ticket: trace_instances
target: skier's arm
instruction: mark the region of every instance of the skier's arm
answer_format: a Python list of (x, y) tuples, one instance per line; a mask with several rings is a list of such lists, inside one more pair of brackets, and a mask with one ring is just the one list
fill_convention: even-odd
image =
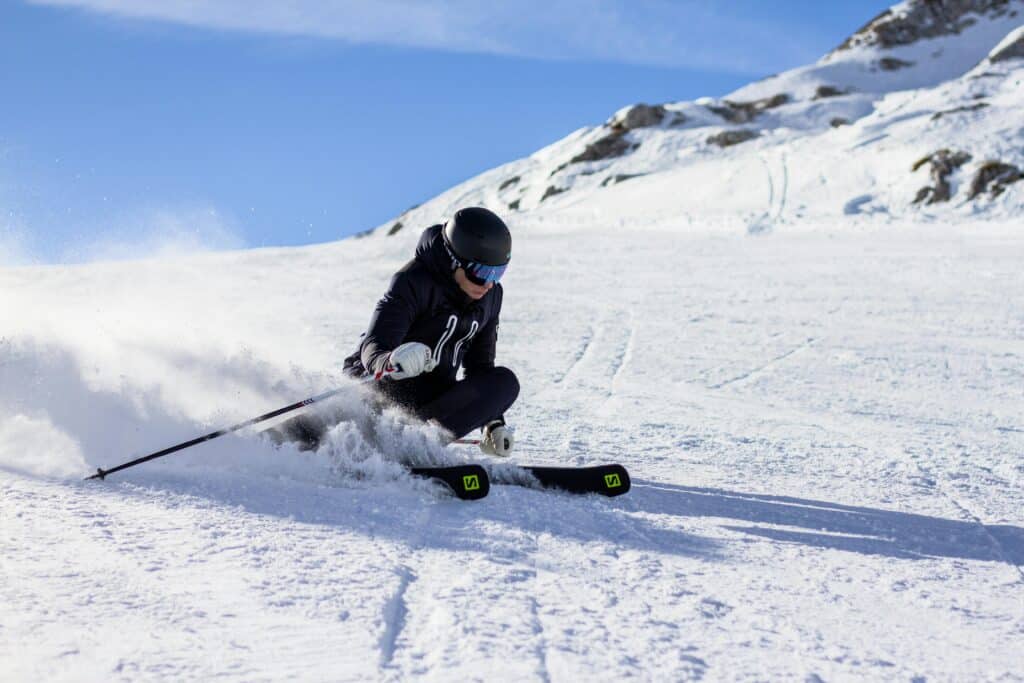
[(418, 299), (415, 289), (406, 272), (400, 270), (392, 279), (388, 292), (378, 301), (370, 321), (369, 326), (360, 346), (360, 355), (363, 366), (371, 374), (375, 374), (383, 370), (387, 364), (390, 352), (402, 344), (419, 310)]

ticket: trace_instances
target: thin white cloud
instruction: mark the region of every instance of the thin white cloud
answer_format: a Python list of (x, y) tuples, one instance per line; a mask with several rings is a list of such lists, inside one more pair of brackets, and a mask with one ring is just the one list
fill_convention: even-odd
[(479, 0), (280, 0), (273, 2), (239, 0), (27, 0), (33, 4), (68, 6), (126, 18), (165, 21), (215, 29), (323, 37), (359, 44), (374, 44), (560, 60), (591, 60), (754, 73), (791, 67), (815, 58), (815, 52), (794, 39), (794, 29), (762, 18), (746, 18), (726, 2), (717, 7), (695, 0), (518, 0), (514, 2), (486, 2)]

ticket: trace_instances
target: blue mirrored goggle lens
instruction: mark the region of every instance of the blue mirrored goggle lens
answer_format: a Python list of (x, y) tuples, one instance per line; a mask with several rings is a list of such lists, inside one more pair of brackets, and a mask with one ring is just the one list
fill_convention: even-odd
[(507, 269), (507, 264), (498, 266), (474, 263), (470, 263), (466, 268), (466, 273), (469, 278), (479, 284), (494, 283), (499, 281)]

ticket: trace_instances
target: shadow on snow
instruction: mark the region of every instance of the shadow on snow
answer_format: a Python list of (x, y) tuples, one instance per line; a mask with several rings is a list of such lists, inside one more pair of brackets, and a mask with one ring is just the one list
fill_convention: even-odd
[[(654, 525), (626, 514), (625, 498), (611, 499), (596, 495), (584, 496), (512, 486), (494, 485), (487, 499), (473, 502), (459, 501), (442, 492), (435, 497), (425, 485), (410, 486), (410, 480), (356, 482), (349, 480), (320, 485), (283, 478), (243, 476), (230, 471), (160, 472), (140, 470), (128, 472), (120, 481), (71, 483), (91, 492), (98, 486), (117, 486), (110, 493), (120, 496), (134, 496), (143, 504), (200, 507), (211, 505), (238, 508), (249, 514), (276, 517), (291, 523), (336, 527), (347, 532), (406, 543), (417, 548), (483, 553), (498, 560), (521, 560), (527, 546), (535, 546), (537, 535), (548, 534), (556, 538), (595, 546), (594, 553), (615, 554), (621, 550), (653, 551), (712, 560), (719, 558), (718, 542)], [(181, 496), (199, 499), (186, 504)]]
[[(864, 554), (914, 560), (943, 557), (1024, 565), (1024, 528), (1007, 525), (994, 525), (800, 498), (635, 481), (633, 491), (623, 498), (611, 499), (496, 485), (487, 499), (475, 503), (433, 497), (423, 487), (411, 488), (408, 480), (360, 483), (348, 481), (327, 485), (265, 477), (237, 477), (237, 473), (205, 471), (200, 478), (184, 473), (134, 473), (116, 495), (131, 495), (165, 506), (168, 493), (201, 498), (204, 504), (235, 506), (250, 514), (272, 516), (300, 524), (336, 527), (352, 533), (409, 544), (419, 548), (483, 553), (499, 560), (521, 560), (538, 535), (547, 534), (559, 539), (594, 545), (594, 552), (614, 554), (621, 550), (652, 551), (715, 561), (726, 555), (718, 541), (685, 533), (630, 514), (635, 512), (682, 517), (711, 517), (748, 523), (723, 525), (730, 530), (775, 541)], [(95, 482), (79, 484), (92, 490)]]
[(748, 525), (726, 525), (728, 529), (777, 541), (872, 555), (881, 555), (906, 559), (921, 559), (944, 557), (1024, 565), (1024, 528), (1007, 525), (982, 525), (973, 521), (961, 521), (881, 509), (843, 505), (815, 500), (647, 482), (634, 482), (633, 501), (637, 510), (649, 513), (690, 517), (714, 517), (752, 523)]

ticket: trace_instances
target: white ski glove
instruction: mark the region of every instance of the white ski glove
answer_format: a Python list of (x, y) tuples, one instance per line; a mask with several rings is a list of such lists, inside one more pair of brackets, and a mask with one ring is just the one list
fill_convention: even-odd
[(514, 430), (506, 425), (502, 420), (496, 420), (489, 423), (483, 427), (483, 435), (479, 445), (481, 450), (486, 454), (503, 457), (510, 457), (514, 444)]
[(399, 380), (415, 377), (425, 372), (430, 372), (436, 367), (436, 363), (432, 357), (432, 351), (427, 345), (417, 342), (407, 342), (394, 349), (389, 356), (387, 366), (395, 370), (387, 374), (394, 379)]

